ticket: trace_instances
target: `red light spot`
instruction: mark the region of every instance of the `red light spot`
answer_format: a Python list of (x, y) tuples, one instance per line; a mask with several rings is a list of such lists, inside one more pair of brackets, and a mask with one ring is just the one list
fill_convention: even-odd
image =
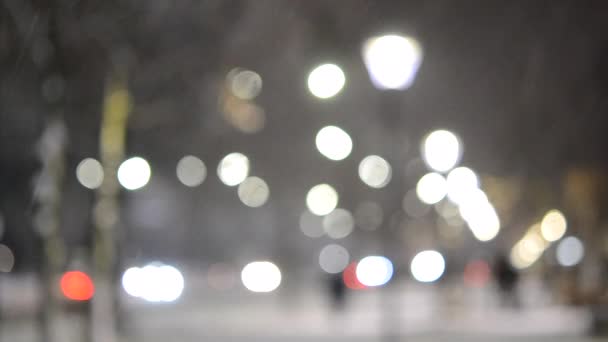
[(490, 279), (491, 271), (489, 266), (487, 262), (483, 260), (476, 260), (468, 263), (465, 268), (464, 273), (464, 282), (469, 286), (479, 288), (484, 287), (488, 283)]
[(349, 289), (358, 290), (364, 289), (367, 287), (361, 283), (358, 279), (356, 275), (356, 271), (357, 263), (353, 262), (350, 264), (344, 269), (343, 274), (343, 279), (344, 283)]
[(71, 271), (64, 273), (60, 281), (60, 285), (63, 295), (67, 298), (71, 300), (78, 301), (84, 301), (88, 300), (92, 298), (95, 290), (94, 285), (90, 277), (86, 273), (79, 271)]

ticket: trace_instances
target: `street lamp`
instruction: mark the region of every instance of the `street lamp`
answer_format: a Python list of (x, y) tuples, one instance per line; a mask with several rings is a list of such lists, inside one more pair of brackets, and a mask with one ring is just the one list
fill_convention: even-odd
[(384, 90), (385, 89), (404, 90), (411, 86), (415, 79), (416, 74), (422, 61), (422, 50), (418, 42), (414, 38), (391, 34), (369, 38), (363, 45), (362, 51), (363, 59), (372, 82), (376, 88)]
[[(413, 84), (417, 72), (422, 61), (422, 50), (418, 42), (412, 38), (391, 34), (369, 38), (362, 45), (362, 56), (372, 84), (379, 90), (405, 90)], [(402, 126), (401, 104), (402, 100), (401, 95), (396, 92), (385, 92), (378, 111), (383, 112), (387, 129), (387, 134), (393, 138), (391, 155), (395, 158), (402, 155), (401, 146), (401, 140), (403, 136)], [(383, 315), (382, 323), (384, 327), (383, 341), (395, 341), (396, 337), (392, 330), (399, 324), (394, 319), (396, 310), (386, 290), (381, 293), (381, 311)], [(390, 256), (389, 246), (393, 243), (388, 231), (382, 235), (383, 255)], [(396, 176), (393, 185), (393, 193), (397, 193), (399, 189), (403, 189), (403, 180)], [(400, 203), (400, 200), (393, 199), (392, 203)]]

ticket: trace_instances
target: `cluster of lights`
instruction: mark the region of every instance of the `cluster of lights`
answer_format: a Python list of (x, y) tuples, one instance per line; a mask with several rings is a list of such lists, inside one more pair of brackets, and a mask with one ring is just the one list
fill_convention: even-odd
[(174, 302), (181, 296), (184, 289), (184, 280), (183, 276), (179, 270), (172, 266), (159, 263), (152, 263), (142, 267), (131, 267), (124, 272), (122, 278), (122, 287), (127, 294), (133, 297), (142, 299), (148, 302), (160, 303), (163, 302)]
[[(513, 247), (511, 251), (510, 258), (511, 264), (518, 269), (524, 269), (533, 265), (553, 243), (559, 240), (565, 235), (567, 228), (567, 222), (565, 216), (559, 210), (553, 209), (546, 213), (540, 223), (536, 223), (531, 226), (523, 237)], [(556, 250), (558, 262), (563, 266), (573, 266), (579, 263), (582, 259), (584, 255), (584, 245), (578, 238), (570, 236), (560, 241)]]
[[(269, 189), (267, 184), (262, 178), (249, 176), (250, 170), (250, 162), (247, 156), (241, 153), (236, 152), (228, 154), (222, 158), (217, 167), (217, 174), (222, 183), (231, 187), (238, 186), (238, 197), (247, 207), (258, 207), (264, 205), (269, 197)], [(117, 172), (117, 178), (120, 185), (124, 188), (131, 191), (140, 189), (147, 185), (151, 177), (151, 169), (149, 163), (142, 157), (133, 157), (126, 160), (119, 165)], [(201, 185), (207, 177), (207, 167), (201, 159), (192, 155), (186, 155), (178, 161), (176, 168), (177, 179), (184, 185), (188, 187), (196, 187)], [(76, 168), (76, 176), (81, 185), (89, 189), (97, 189), (102, 185), (104, 178), (104, 170), (100, 162), (92, 158), (86, 158), (80, 162)]]
[[(432, 171), (422, 176), (416, 186), (416, 195), (421, 202), (430, 205), (439, 203), (446, 198), (458, 207), (460, 215), (468, 225), (476, 239), (483, 241), (489, 241), (496, 237), (500, 229), (500, 221), (495, 209), (480, 186), (478, 178), (474, 171), (466, 167), (456, 167), (462, 156), (462, 150), (460, 139), (452, 132), (445, 130), (438, 130), (427, 135), (422, 144), (422, 155), (426, 164)], [(405, 198), (404, 207), (406, 211), (416, 214), (423, 211), (417, 209), (412, 200)]]
[[(477, 200), (478, 196), (466, 195), (474, 189), (478, 189), (478, 182), (474, 173), (466, 168), (455, 168), (446, 178), (442, 174), (454, 168), (461, 156), (461, 148), (457, 137), (448, 131), (435, 131), (428, 136), (423, 147), (425, 162), (434, 171), (422, 177), (416, 188), (416, 194), (425, 204), (434, 204), (446, 197), (462, 206), (463, 217), (469, 212), (470, 198)], [(410, 87), (414, 80), (422, 60), (422, 51), (415, 39), (394, 35), (387, 35), (366, 40), (362, 52), (364, 61), (374, 86), (380, 89), (404, 89)], [(334, 239), (343, 238), (352, 232), (355, 220), (349, 211), (337, 207), (339, 199), (337, 191), (328, 184), (320, 184), (311, 188), (306, 197), (308, 211), (301, 216), (300, 225), (305, 234), (316, 237), (325, 234)], [(151, 264), (141, 268), (130, 268), (123, 274), (123, 286), (129, 295), (151, 301), (172, 301), (178, 298), (183, 290), (183, 277), (175, 267), (159, 264)], [(388, 258), (381, 256), (369, 256), (349, 265), (350, 257), (347, 250), (342, 246), (331, 244), (322, 249), (319, 255), (319, 263), (322, 269), (329, 273), (347, 272), (349, 268), (356, 277), (358, 286), (371, 287), (385, 285), (393, 277), (393, 264)], [(242, 153), (230, 153), (221, 160), (217, 169), (218, 178), (227, 186), (238, 186), (238, 196), (245, 205), (256, 208), (268, 200), (269, 190), (264, 179), (250, 176), (250, 160)], [(307, 84), (311, 94), (321, 99), (328, 99), (337, 95), (347, 85), (344, 71), (337, 64), (322, 64), (310, 71)], [(276, 265), (268, 261), (256, 261), (246, 265), (240, 274), (244, 287), (254, 292), (272, 292), (281, 284), (281, 272)], [(351, 154), (353, 146), (352, 138), (342, 129), (336, 126), (325, 126), (316, 135), (316, 146), (321, 155), (333, 161), (343, 160)], [(251, 70), (234, 69), (227, 77), (228, 87), (232, 95), (243, 101), (251, 101), (262, 91), (262, 78)], [(358, 171), (361, 181), (372, 188), (384, 188), (391, 180), (392, 168), (384, 158), (371, 154), (360, 162)], [(152, 173), (146, 159), (135, 157), (122, 162), (117, 172), (118, 181), (125, 189), (136, 190), (146, 186)], [(446, 263), (437, 251), (422, 251), (412, 259), (411, 272), (416, 279), (423, 282), (435, 282), (443, 273)], [(178, 162), (176, 170), (178, 181), (189, 187), (195, 187), (203, 183), (207, 175), (207, 169), (203, 161), (194, 156), (186, 156)], [(77, 178), (83, 186), (92, 189), (98, 188), (104, 180), (103, 168), (97, 160), (87, 158), (77, 166)], [(361, 207), (357, 215), (371, 218), (366, 226), (373, 231), (382, 221), (382, 210), (377, 204)], [(470, 225), (486, 225), (486, 221), (475, 216), (466, 218)], [(474, 201), (478, 207), (486, 204)]]
[[(390, 259), (384, 256), (373, 255), (364, 257), (360, 261), (349, 264), (348, 257), (348, 253), (343, 247), (336, 245), (328, 245), (321, 252), (319, 260), (322, 269), (329, 273), (335, 273), (342, 272), (344, 281), (347, 287), (354, 289), (359, 289), (371, 287), (377, 287), (385, 285), (393, 278), (394, 272), (394, 266)], [(445, 259), (438, 251), (432, 250), (425, 250), (416, 254), (412, 260), (410, 266), (410, 271), (415, 280), (425, 283), (431, 283), (439, 280), (445, 271)]]

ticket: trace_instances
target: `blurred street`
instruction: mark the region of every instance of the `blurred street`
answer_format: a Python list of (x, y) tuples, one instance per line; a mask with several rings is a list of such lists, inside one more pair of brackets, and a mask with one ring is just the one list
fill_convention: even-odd
[[(293, 291), (288, 289), (267, 294), (253, 294), (240, 290), (213, 291), (191, 273), (190, 284), (178, 302), (166, 304), (152, 304), (124, 297), (124, 341), (170, 341), (191, 342), (204, 340), (225, 341), (380, 341), (387, 336), (395, 336), (407, 341), (454, 341), (458, 336), (463, 340), (507, 341), (515, 339), (528, 341), (549, 340), (578, 341), (589, 329), (591, 322), (590, 312), (586, 309), (539, 303), (541, 293), (534, 293), (534, 288), (524, 289), (532, 296), (524, 300), (519, 309), (502, 307), (491, 286), (484, 290), (449, 286), (440, 287), (409, 282), (378, 290), (352, 291), (343, 310), (336, 310), (328, 305), (328, 296), (316, 283), (299, 284), (300, 289)], [(31, 341), (35, 339), (32, 321), (18, 321), (2, 324), (2, 341)], [(57, 323), (57, 340), (75, 340), (83, 320), (74, 314), (65, 314)]]
[(608, 1), (360, 0), (339, 1), (221, 0), (0, 0), (0, 342), (35, 342), (366, 341), (591, 341), (593, 336), (608, 336), (608, 62)]

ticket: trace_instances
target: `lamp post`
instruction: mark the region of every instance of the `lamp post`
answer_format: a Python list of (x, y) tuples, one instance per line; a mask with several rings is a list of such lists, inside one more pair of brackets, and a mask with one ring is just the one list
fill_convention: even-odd
[[(374, 87), (382, 91), (382, 97), (379, 108), (382, 119), (385, 123), (385, 127), (393, 140), (391, 144), (391, 154), (395, 158), (401, 154), (402, 136), (401, 101), (400, 92), (410, 87), (413, 83), (422, 61), (422, 50), (418, 42), (414, 38), (393, 34), (371, 37), (363, 43), (362, 50), (362, 56), (371, 81)], [(398, 341), (397, 334), (392, 330), (400, 324), (393, 324), (395, 314), (393, 310), (394, 304), (386, 290), (381, 293), (381, 301), (380, 299), (384, 335), (382, 340), (389, 341)], [(404, 187), (402, 177), (394, 177), (392, 194), (396, 194), (392, 201), (391, 208), (396, 203), (401, 203), (401, 191)], [(389, 256), (391, 240), (388, 230), (382, 237), (383, 255)]]

